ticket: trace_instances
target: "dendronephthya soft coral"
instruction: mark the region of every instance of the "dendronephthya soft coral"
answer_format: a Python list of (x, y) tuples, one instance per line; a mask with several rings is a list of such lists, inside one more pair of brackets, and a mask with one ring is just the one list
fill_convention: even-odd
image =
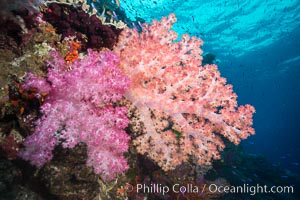
[(46, 78), (39, 78), (31, 74), (28, 75), (24, 85), (25, 88), (37, 88), (40, 94), (44, 93), (48, 94), (41, 108), (42, 117), (36, 123), (35, 131), (31, 136), (27, 137), (24, 143), (25, 148), (19, 155), (39, 167), (52, 159), (52, 151), (57, 144), (61, 144), (65, 148), (72, 148), (77, 144), (82, 142), (87, 144), (88, 156), (87, 165), (94, 168), (95, 173), (100, 174), (103, 179), (110, 179), (114, 177), (115, 173), (120, 173), (128, 168), (127, 162), (122, 154), (128, 150), (128, 142), (130, 138), (124, 130), (127, 126), (129, 122), (126, 116), (127, 109), (124, 107), (117, 107), (113, 104), (122, 98), (123, 94), (129, 85), (129, 81), (121, 72), (117, 65), (119, 61), (119, 56), (110, 51), (103, 51), (100, 53), (88, 49), (88, 55), (70, 65), (66, 65), (65, 60), (59, 56), (57, 52), (52, 52), (53, 60), (49, 66)]
[[(172, 13), (168, 18), (164, 18), (159, 22), (153, 20), (152, 25), (144, 24), (143, 30), (141, 34), (134, 30), (127, 28), (121, 33), (118, 43), (114, 50), (120, 54), (121, 59), (120, 66), (122, 70), (131, 80), (131, 85), (124, 95), (137, 109), (139, 113), (139, 119), (144, 127), (144, 134), (133, 140), (139, 153), (146, 154), (165, 170), (171, 170), (192, 156), (198, 160), (199, 165), (210, 165), (212, 160), (220, 158), (219, 151), (225, 148), (221, 136), (223, 136), (236, 144), (255, 132), (252, 127), (252, 116), (255, 111), (251, 105), (237, 106), (237, 96), (232, 89), (232, 85), (226, 84), (226, 79), (221, 77), (216, 65), (209, 65), (201, 66), (202, 40), (195, 37), (191, 38), (187, 35), (183, 35), (181, 40), (176, 43), (177, 33), (170, 30), (177, 18)], [(135, 126), (139, 122), (132, 122)]]

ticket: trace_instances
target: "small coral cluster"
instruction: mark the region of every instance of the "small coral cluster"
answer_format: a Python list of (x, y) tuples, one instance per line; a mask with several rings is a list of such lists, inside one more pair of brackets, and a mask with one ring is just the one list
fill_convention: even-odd
[(88, 152), (87, 166), (94, 166), (95, 173), (101, 174), (103, 178), (112, 178), (115, 173), (120, 173), (127, 169), (127, 163), (122, 154), (128, 149), (128, 143), (129, 137), (124, 130), (129, 121), (126, 116), (127, 111), (125, 107), (116, 107), (112, 104), (123, 97), (122, 95), (128, 87), (129, 83), (128, 79), (123, 75), (117, 66), (119, 59), (117, 55), (110, 51), (104, 51), (100, 53), (88, 49), (88, 54), (82, 59), (75, 62), (71, 66), (72, 70), (66, 70), (68, 69), (64, 59), (59, 57), (57, 52), (52, 53), (54, 60), (50, 64), (46, 78), (39, 78), (29, 73), (24, 85), (25, 89), (35, 88), (39, 90), (37, 97), (47, 94), (46, 100), (41, 107), (42, 116), (36, 123), (35, 131), (31, 136), (27, 137), (24, 143), (25, 150), (20, 152), (20, 156), (25, 159), (30, 161), (33, 165), (41, 166), (53, 158), (52, 151), (57, 144), (61, 144), (65, 148), (74, 148), (75, 145), (81, 142), (87, 144)]

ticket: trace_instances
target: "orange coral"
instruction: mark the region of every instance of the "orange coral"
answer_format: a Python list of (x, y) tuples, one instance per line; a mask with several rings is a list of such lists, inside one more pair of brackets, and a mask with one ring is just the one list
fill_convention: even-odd
[(81, 44), (77, 42), (72, 41), (71, 43), (71, 47), (72, 51), (65, 57), (65, 60), (69, 66), (70, 65), (73, 64), (75, 60), (77, 60), (79, 56), (78, 50), (81, 46)]
[[(25, 110), (29, 110), (27, 108), (31, 101), (32, 102), (35, 98), (36, 100), (36, 95), (38, 91), (35, 89), (28, 90), (24, 90), (20, 84), (21, 83), (15, 82), (17, 81), (12, 81), (9, 86), (8, 94), (9, 98), (9, 102), (17, 111), (20, 116), (24, 114)], [(43, 102), (45, 97), (47, 96), (47, 93), (42, 93), (39, 99), (37, 100), (41, 103)]]
[(121, 196), (125, 196), (125, 189), (122, 185), (121, 187), (117, 189), (117, 193)]
[(51, 26), (47, 26), (46, 25), (45, 30), (51, 32), (56, 32), (56, 29)]

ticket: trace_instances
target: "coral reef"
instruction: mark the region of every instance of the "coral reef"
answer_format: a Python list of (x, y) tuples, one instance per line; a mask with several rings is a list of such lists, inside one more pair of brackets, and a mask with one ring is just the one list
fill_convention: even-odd
[(20, 185), (20, 180), (24, 179), (21, 169), (15, 165), (16, 164), (8, 160), (7, 161), (1, 153), (0, 155), (0, 187), (1, 199), (12, 199), (19, 200), (26, 199), (30, 200), (31, 199), (42, 200), (41, 196), (40, 196), (33, 191)]
[(97, 48), (95, 49), (103, 48), (107, 48), (112, 49), (116, 42), (117, 42), (118, 36), (121, 30), (113, 26), (104, 25), (100, 19), (95, 15), (90, 15), (84, 11), (83, 11), (81, 7), (76, 7), (72, 5), (65, 4), (59, 3), (49, 3), (43, 11), (43, 19), (48, 22), (52, 24), (56, 29), (59, 34), (62, 34), (62, 38), (71, 36), (75, 36), (82, 44), (83, 51), (89, 48)]
[(8, 135), (8, 136), (3, 135), (5, 134), (0, 135), (0, 147), (2, 151), (4, 151), (7, 156), (7, 157), (9, 160), (16, 159), (21, 145), (24, 139), (18, 131), (14, 129), (12, 129)]
[[(201, 56), (202, 40), (184, 35), (180, 41), (176, 40), (177, 34), (169, 29), (176, 20), (173, 14), (159, 22), (154, 21), (152, 25), (142, 24), (143, 19), (134, 22), (127, 19), (119, 1), (66, 0), (52, 1), (26, 1), (1, 2), (0, 23), (4, 28), (0, 30), (0, 64), (3, 70), (0, 75), (0, 179), (0, 191), (5, 198), (24, 199), (145, 199), (213, 199), (224, 194), (210, 194), (207, 190), (202, 194), (194, 194), (170, 193), (165, 196), (157, 193), (149, 194), (136, 192), (137, 183), (150, 184), (156, 183), (170, 186), (179, 183), (185, 186), (192, 184), (201, 187), (206, 183), (229, 184), (217, 175), (210, 179), (205, 178), (207, 174), (214, 174), (213, 167), (224, 167), (222, 162), (211, 162), (220, 157), (220, 152), (225, 146), (222, 139), (229, 140), (235, 144), (255, 132), (251, 127), (254, 108), (249, 105), (237, 107), (236, 95), (220, 74), (216, 65), (204, 65)], [(17, 155), (38, 167), (33, 167), (27, 162), (18, 158)], [(209, 55), (206, 60), (213, 60), (213, 56)], [(126, 25), (134, 30), (127, 28), (121, 32)], [(38, 7), (41, 3), (41, 14)], [(131, 186), (132, 191), (127, 190)]]
[[(168, 18), (164, 18), (159, 22), (153, 20), (152, 25), (144, 24), (143, 31), (140, 35), (136, 30), (127, 28), (121, 33), (118, 44), (114, 49), (121, 57), (120, 68), (131, 79), (131, 85), (124, 95), (137, 109), (139, 113), (139, 120), (143, 122), (143, 135), (136, 137), (133, 142), (139, 153), (147, 155), (166, 171), (171, 170), (182, 163), (188, 161), (190, 156), (196, 158), (199, 165), (211, 165), (211, 160), (220, 158), (219, 150), (224, 149), (223, 136), (235, 144), (255, 133), (252, 127), (252, 115), (255, 111), (251, 105), (237, 106), (237, 95), (232, 91), (232, 86), (226, 83), (226, 79), (221, 76), (216, 65), (209, 65), (201, 66), (201, 55), (202, 51), (199, 46), (203, 43), (200, 39), (183, 35), (181, 40), (176, 43), (177, 33), (169, 29), (177, 19), (172, 13)], [(131, 123), (136, 124), (140, 123), (133, 119)]]
[(11, 50), (15, 53), (20, 54), (20, 50), (27, 44), (31, 37), (33, 33), (37, 31), (39, 11), (38, 13), (37, 10), (30, 10), (30, 8), (26, 7), (26, 2), (20, 3), (17, 1), (12, 2), (6, 5), (1, 5), (5, 3), (1, 1), (0, 20), (1, 29), (0, 32), (0, 45), (1, 49), (7, 49)]
[(98, 195), (99, 187), (97, 183), (97, 177), (94, 173), (92, 169), (86, 166), (87, 148), (85, 144), (81, 144), (70, 150), (68, 149), (56, 148), (54, 152), (55, 155), (53, 160), (45, 165), (42, 169), (38, 171), (37, 177), (40, 181), (52, 195), (59, 197), (59, 199), (71, 200), (72, 199), (94, 199)]
[[(18, 77), (24, 76), (26, 69), (14, 64), (21, 62), (27, 59), (31, 56), (23, 52), (27, 52), (27, 47), (31, 46), (34, 37), (39, 31), (39, 18), (40, 14), (37, 8), (32, 6), (38, 6), (39, 2), (37, 1), (13, 1), (7, 2), (6, 0), (0, 2), (0, 23), (1, 27), (0, 32), (0, 63), (1, 67), (0, 80), (0, 99), (3, 99), (8, 84), (10, 80), (10, 75), (15, 75)], [(34, 64), (29, 67), (32, 69), (36, 67)], [(41, 58), (38, 59), (42, 62)]]
[[(4, 99), (7, 94), (7, 89), (8, 85), (12, 79), (13, 76), (18, 79), (22, 79), (25, 75), (28, 70), (39, 76), (43, 76), (45, 73), (45, 60), (51, 59), (51, 56), (49, 56), (50, 51), (54, 50), (54, 48), (57, 48), (62, 56), (66, 55), (69, 48), (69, 44), (65, 39), (60, 43), (61, 37), (53, 31), (51, 25), (47, 23), (41, 23), (32, 34), (29, 41), (21, 47), (17, 45), (12, 49), (8, 45), (3, 46), (3, 49), (0, 49), (0, 56), (1, 58), (0, 63), (2, 71), (0, 75), (0, 99)], [(12, 40), (8, 40), (6, 44)], [(18, 51), (14, 51), (15, 47)]]
[(45, 101), (41, 107), (42, 116), (36, 123), (35, 131), (31, 136), (27, 137), (24, 143), (25, 150), (20, 153), (21, 157), (29, 161), (33, 164), (39, 167), (52, 159), (52, 151), (57, 144), (61, 144), (65, 148), (74, 148), (75, 145), (81, 142), (87, 143), (88, 149), (88, 156), (87, 165), (94, 167), (95, 173), (100, 174), (103, 179), (108, 179), (113, 178), (115, 173), (120, 173), (127, 169), (127, 163), (122, 154), (127, 150), (129, 137), (123, 129), (128, 125), (128, 121), (125, 107), (116, 107), (112, 104), (123, 97), (122, 96), (129, 84), (128, 79), (124, 76), (116, 66), (119, 60), (118, 56), (110, 51), (105, 51), (98, 53), (88, 49), (88, 55), (68, 67), (64, 60), (55, 52), (51, 53), (54, 58), (50, 65), (46, 78), (39, 78), (29, 73), (24, 84), (25, 89), (37, 88), (39, 92), (35, 95), (39, 98), (46, 96)]

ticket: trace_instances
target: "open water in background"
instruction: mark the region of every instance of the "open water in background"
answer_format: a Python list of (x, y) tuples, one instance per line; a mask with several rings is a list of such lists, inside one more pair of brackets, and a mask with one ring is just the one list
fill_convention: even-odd
[(179, 33), (187, 33), (202, 38), (204, 42), (203, 50), (216, 55), (219, 63), (218, 65), (223, 76), (227, 78), (228, 82), (234, 85), (234, 90), (238, 95), (239, 105), (248, 103), (254, 105), (256, 109), (256, 113), (254, 117), (254, 126), (257, 135), (251, 137), (242, 143), (247, 152), (264, 155), (275, 165), (280, 165), (300, 175), (300, 64), (300, 0), (212, 0), (208, 1), (200, 0), (120, 0), (122, 6), (125, 10), (127, 15), (133, 19), (140, 17), (149, 22), (153, 19), (158, 19), (171, 13), (175, 13), (178, 19), (173, 29)]

